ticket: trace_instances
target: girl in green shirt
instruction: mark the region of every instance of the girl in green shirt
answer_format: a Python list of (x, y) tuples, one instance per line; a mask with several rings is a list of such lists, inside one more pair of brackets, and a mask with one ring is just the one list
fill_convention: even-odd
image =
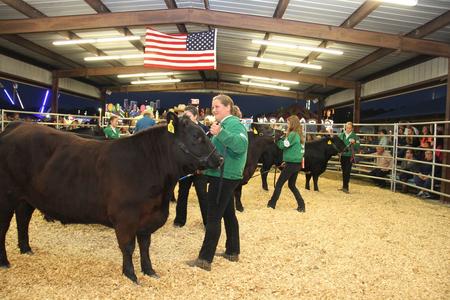
[(266, 205), (275, 210), (276, 203), (281, 193), (281, 190), (286, 181), (288, 181), (288, 186), (294, 195), (298, 205), (297, 211), (301, 212), (305, 212), (305, 203), (296, 186), (296, 182), (298, 173), (301, 169), (301, 164), (304, 152), (304, 140), (302, 130), (302, 126), (299, 119), (296, 115), (292, 115), (287, 119), (288, 127), (286, 137), (277, 142), (278, 147), (283, 150), (283, 160), (285, 165), (276, 183), (275, 189), (271, 198)]

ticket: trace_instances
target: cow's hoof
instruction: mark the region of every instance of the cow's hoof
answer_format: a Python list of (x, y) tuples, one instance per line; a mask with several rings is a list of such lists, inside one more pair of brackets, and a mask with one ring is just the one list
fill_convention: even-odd
[(148, 271), (142, 272), (146, 275), (153, 278), (158, 279), (161, 277), (153, 270), (150, 271)]
[(305, 208), (303, 207), (304, 208), (299, 207), (296, 209), (298, 212), (305, 213)]
[(263, 186), (263, 188), (262, 186), (263, 190), (268, 191), (269, 190), (267, 186)]
[(10, 263), (8, 262), (6, 263), (1, 263), (0, 265), (0, 269), (9, 269), (10, 267)]
[(318, 189), (314, 189), (314, 191), (318, 192), (320, 190)]
[(20, 253), (23, 254), (29, 255), (33, 255), (35, 253), (30, 249), (23, 249), (25, 250), (20, 250)]
[(240, 212), (243, 212), (244, 210), (245, 209), (241, 206), (237, 207), (236, 206), (236, 210)]
[(306, 191), (307, 190), (310, 190), (310, 187), (309, 186), (305, 186)]
[(125, 273), (123, 274), (133, 282), (136, 284), (138, 284), (137, 276), (134, 274), (125, 274)]

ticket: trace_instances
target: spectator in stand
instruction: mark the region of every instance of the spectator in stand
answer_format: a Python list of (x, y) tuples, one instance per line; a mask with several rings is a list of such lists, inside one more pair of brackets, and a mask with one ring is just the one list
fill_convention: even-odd
[(378, 133), (380, 134), (379, 139), (378, 145), (382, 147), (385, 147), (389, 145), (389, 140), (388, 138), (386, 129), (381, 129)]
[[(403, 160), (401, 161), (400, 170), (403, 170), (413, 172), (416, 170), (416, 164), (414, 161), (410, 161), (415, 159), (413, 150), (407, 148), (404, 158), (408, 160)], [(413, 174), (406, 173), (399, 171), (399, 180), (406, 183), (409, 179), (413, 178)], [(402, 192), (407, 194), (408, 190), (408, 186), (403, 184), (402, 187)]]
[[(405, 134), (404, 130), (406, 129), (402, 126), (399, 126), (398, 131), (398, 146), (399, 146), (403, 147), (407, 145)], [(398, 148), (398, 157), (404, 157), (405, 155), (406, 149), (400, 148)]]
[(420, 141), (414, 134), (414, 132), (412, 128), (408, 128), (408, 126), (405, 131), (406, 139), (405, 137), (407, 146), (412, 147), (417, 147), (420, 145)]
[(104, 129), (104, 133), (107, 139), (116, 139), (120, 138), (120, 130), (117, 128), (119, 119), (118, 116), (113, 115), (113, 116), (110, 117), (109, 122), (109, 126), (105, 128)]
[(410, 129), (410, 135), (419, 135), (419, 130), (415, 127), (409, 124), (408, 123), (406, 127), (409, 129)]
[(376, 154), (376, 168), (372, 170), (369, 174), (370, 175), (378, 178), (374, 178), (372, 179), (378, 187), (385, 187), (386, 185), (386, 181), (382, 179), (378, 179), (381, 178), (385, 178), (391, 171), (393, 164), (393, 160), (391, 155), (389, 151), (384, 149), (385, 148), (381, 146), (377, 146), (375, 156)]
[[(176, 207), (176, 215), (174, 221), (174, 227), (182, 227), (186, 224), (187, 210), (187, 203), (190, 189), (193, 183), (197, 194), (198, 199), (203, 222), (203, 225), (206, 226), (207, 216), (207, 179), (204, 175), (197, 171), (195, 174), (189, 177), (183, 179), (179, 181), (179, 185), (177, 202)], [(186, 106), (184, 111), (184, 115), (188, 116), (193, 122), (197, 124), (207, 133), (210, 129), (208, 127), (198, 122), (198, 111), (196, 107), (191, 105)]]
[(444, 138), (440, 137), (444, 134), (443, 131), (443, 127), (441, 126), (437, 126), (436, 131), (437, 138), (436, 139), (436, 150), (435, 155), (438, 162), (442, 162), (442, 152), (439, 150), (443, 149), (444, 142)]
[[(431, 176), (433, 168), (431, 163), (433, 162), (433, 152), (430, 150), (425, 151), (424, 163), (417, 163), (417, 173), (421, 173), (418, 175), (414, 175), (414, 181), (417, 186), (422, 188), (431, 189), (431, 178), (428, 177)], [(426, 198), (430, 198), (432, 196), (426, 191), (420, 190), (417, 195), (417, 196)], [(435, 166), (434, 177), (440, 177), (441, 172), (441, 168), (439, 166)]]
[[(420, 144), (422, 148), (422, 145), (422, 144), (427, 143), (429, 144), (429, 147), (423, 147), (424, 148), (428, 148), (432, 146), (433, 144), (433, 137), (429, 136), (431, 137), (421, 137), (420, 140)], [(424, 126), (423, 125), (421, 134), (425, 136), (427, 135), (431, 135), (432, 133), (430, 131), (428, 126)]]
[(146, 110), (143, 115), (143, 117), (139, 120), (137, 121), (134, 133), (137, 133), (143, 130), (151, 127), (155, 125), (156, 123), (156, 122), (153, 118), (153, 114), (150, 110)]

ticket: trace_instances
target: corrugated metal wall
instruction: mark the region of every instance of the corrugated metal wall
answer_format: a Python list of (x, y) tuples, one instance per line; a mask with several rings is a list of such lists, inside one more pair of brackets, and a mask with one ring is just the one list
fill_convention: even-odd
[[(52, 77), (51, 72), (35, 66), (14, 59), (0, 54), (0, 72), (13, 75), (18, 77), (23, 78), (41, 83), (47, 85), (52, 85)], [(65, 90), (74, 92), (91, 97), (100, 98), (100, 90), (92, 86), (72, 79), (66, 78), (68, 79), (61, 79), (59, 83), (59, 88)]]
[[(448, 58), (436, 58), (431, 60), (381, 78), (368, 82), (362, 86), (361, 96), (365, 97), (382, 92), (425, 81), (447, 75), (448, 73)], [(344, 102), (350, 101), (354, 99), (354, 90), (351, 89), (345, 90), (330, 96), (325, 101), (325, 107), (334, 106)]]

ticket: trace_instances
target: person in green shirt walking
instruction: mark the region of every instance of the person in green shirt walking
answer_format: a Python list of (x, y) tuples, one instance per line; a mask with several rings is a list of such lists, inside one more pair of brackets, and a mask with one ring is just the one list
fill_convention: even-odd
[(343, 178), (343, 184), (341, 189), (338, 189), (345, 193), (349, 193), (349, 184), (352, 165), (354, 158), (354, 154), (358, 152), (360, 144), (360, 140), (358, 136), (354, 133), (353, 128), (353, 123), (348, 121), (345, 125), (345, 130), (339, 134), (339, 138), (344, 141), (345, 145), (347, 146), (347, 150), (340, 155), (340, 161)]
[(305, 212), (305, 203), (299, 191), (296, 186), (296, 182), (298, 173), (301, 169), (301, 164), (304, 153), (304, 141), (302, 129), (302, 126), (299, 119), (295, 114), (287, 118), (288, 127), (285, 138), (278, 141), (277, 146), (283, 150), (283, 161), (285, 165), (276, 183), (274, 192), (270, 200), (268, 201), (267, 206), (275, 210), (276, 203), (281, 193), (281, 190), (286, 181), (288, 181), (288, 186), (294, 195), (298, 206), (296, 211)]
[(215, 117), (216, 122), (211, 125), (210, 132), (213, 136), (211, 140), (217, 150), (224, 158), (222, 179), (220, 169), (209, 169), (205, 171), (209, 184), (207, 196), (207, 219), (204, 240), (197, 259), (188, 262), (189, 266), (201, 268), (210, 272), (212, 263), (221, 233), (221, 219), (224, 219), (226, 235), (225, 253), (219, 254), (230, 261), (237, 262), (239, 258), (240, 250), (239, 225), (235, 212), (235, 205), (233, 197), (233, 192), (243, 178), (243, 172), (247, 157), (248, 138), (246, 129), (237, 116), (232, 115), (234, 103), (232, 99), (226, 95), (221, 94), (213, 98), (212, 105), (212, 111)]
[(104, 133), (107, 139), (118, 139), (120, 136), (120, 131), (117, 127), (118, 123), (118, 117), (116, 116), (111, 116), (109, 120), (109, 126), (105, 128), (104, 129)]

